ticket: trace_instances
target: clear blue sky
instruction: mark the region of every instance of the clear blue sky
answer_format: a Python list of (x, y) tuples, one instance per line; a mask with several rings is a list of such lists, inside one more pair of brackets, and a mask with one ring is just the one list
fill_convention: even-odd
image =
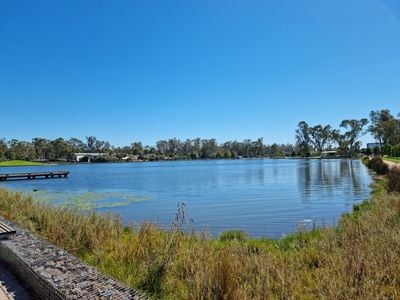
[(152, 0), (130, 1), (45, 1), (0, 1), (0, 137), (29, 140), (33, 137), (64, 138), (93, 135), (117, 145), (129, 144), (133, 140), (153, 145), (156, 140), (173, 137), (181, 138), (214, 137), (221, 141), (237, 139), (264, 137), (264, 142), (294, 142), (294, 128), (300, 120), (305, 120), (312, 125), (317, 123), (338, 125), (342, 119), (367, 117), (370, 110), (387, 108), (400, 113), (400, 0), (285, 0), (235, 1), (231, 0), (177, 1)]

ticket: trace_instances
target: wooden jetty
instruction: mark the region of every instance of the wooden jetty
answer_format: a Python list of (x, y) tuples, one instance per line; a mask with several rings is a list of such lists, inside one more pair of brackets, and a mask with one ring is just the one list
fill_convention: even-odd
[(7, 238), (11, 235), (16, 233), (16, 231), (5, 224), (1, 222), (0, 223), (0, 239)]
[(0, 181), (5, 181), (10, 179), (15, 180), (19, 180), (17, 179), (23, 180), (23, 179), (27, 180), (36, 179), (60, 178), (67, 177), (69, 173), (69, 171), (55, 171), (53, 172), (42, 172), (22, 173), (1, 174), (0, 175)]

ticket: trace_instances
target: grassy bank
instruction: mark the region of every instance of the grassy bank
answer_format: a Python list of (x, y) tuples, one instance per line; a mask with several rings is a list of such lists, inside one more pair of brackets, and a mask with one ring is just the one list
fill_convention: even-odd
[(353, 213), (342, 217), (337, 228), (318, 229), (307, 232), (300, 232), (279, 240), (253, 239), (240, 232), (229, 232), (216, 239), (210, 238), (206, 233), (188, 234), (181, 231), (181, 224), (187, 219), (182, 206), (178, 211), (172, 230), (163, 230), (151, 224), (124, 227), (118, 217), (91, 213), (83, 215), (71, 208), (58, 208), (37, 202), (22, 194), (0, 189), (0, 214), (78, 256), (90, 264), (132, 286), (146, 291), (155, 298), (176, 299), (248, 299), (283, 298), (362, 299), (395, 298), (400, 296), (400, 265), (398, 261), (400, 254), (400, 194), (387, 192), (387, 180), (383, 179), (375, 186), (370, 200), (356, 206)]
[(396, 163), (400, 163), (400, 157), (384, 157), (383, 159), (388, 161)]
[(24, 166), (35, 166), (46, 165), (45, 163), (35, 162), (20, 160), (11, 160), (7, 161), (0, 161), (0, 167), (7, 167)]

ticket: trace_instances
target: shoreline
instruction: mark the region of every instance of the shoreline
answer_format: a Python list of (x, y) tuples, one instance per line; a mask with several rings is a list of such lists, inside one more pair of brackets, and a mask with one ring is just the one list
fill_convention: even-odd
[(7, 161), (0, 162), (0, 169), (2, 168), (15, 167), (35, 167), (52, 166), (75, 165), (90, 165), (113, 164), (138, 163), (161, 162), (170, 162), (193, 161), (232, 161), (255, 160), (261, 160), (265, 159), (274, 160), (336, 160), (342, 159), (351, 160), (358, 160), (362, 158), (358, 157), (336, 157), (332, 158), (312, 157), (250, 157), (236, 159), (238, 158), (225, 158), (203, 159), (175, 159), (153, 160), (147, 160), (125, 161), (118, 161), (96, 162), (64, 162), (56, 163), (58, 162), (44, 163), (39, 163), (33, 162), (30, 165), (28, 161), (25, 161), (29, 164), (21, 165), (15, 165), (11, 164), (9, 165), (1, 164), (7, 162)]

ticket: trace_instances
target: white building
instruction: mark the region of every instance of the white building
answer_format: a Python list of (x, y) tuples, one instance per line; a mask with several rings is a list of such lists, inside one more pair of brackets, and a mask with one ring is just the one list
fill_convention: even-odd
[(89, 163), (92, 160), (100, 157), (106, 155), (105, 153), (74, 153), (73, 158), (73, 160), (77, 162), (81, 161), (84, 157), (87, 157)]

